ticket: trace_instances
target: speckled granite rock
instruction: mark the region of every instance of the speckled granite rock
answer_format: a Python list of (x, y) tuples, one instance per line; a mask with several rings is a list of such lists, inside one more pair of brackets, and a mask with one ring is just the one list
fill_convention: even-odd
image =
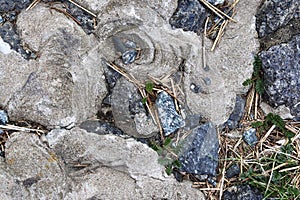
[(300, 117), (300, 56), (300, 35), (298, 35), (293, 37), (291, 41), (287, 43), (278, 45), (272, 47), (268, 50), (260, 53), (260, 57), (262, 61), (262, 65), (264, 74), (265, 95), (265, 99), (272, 105), (276, 107), (283, 105), (289, 108), (292, 115), (298, 117)]
[(212, 123), (207, 123), (202, 125), (201, 125), (192, 130), (192, 131), (183, 142), (182, 152), (180, 154), (179, 160), (182, 164), (181, 171), (197, 175), (207, 175), (214, 176), (216, 175), (216, 171), (218, 164), (218, 157), (219, 143), (217, 134), (216, 129)]
[(299, 5), (300, 5), (298, 0), (266, 0), (261, 6), (258, 11), (256, 15), (257, 19), (256, 23), (256, 27), (259, 37), (263, 37), (269, 34), (286, 25), (293, 18), (299, 18), (299, 10), (300, 12)]

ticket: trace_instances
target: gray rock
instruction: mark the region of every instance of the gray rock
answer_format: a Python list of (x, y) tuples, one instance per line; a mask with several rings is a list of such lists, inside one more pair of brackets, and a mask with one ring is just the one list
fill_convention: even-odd
[(13, 133), (5, 145), (6, 147), (5, 162), (1, 162), (0, 165), (6, 169), (0, 173), (6, 178), (10, 184), (5, 183), (8, 187), (2, 189), (1, 193), (5, 192), (8, 194), (7, 198), (1, 198), (4, 199), (45, 199), (50, 198), (54, 199), (58, 198), (62, 199), (68, 191), (68, 185), (65, 183), (66, 179), (64, 170), (62, 168), (61, 161), (59, 161), (54, 151), (48, 148), (39, 140), (38, 136), (30, 133), (22, 132), (18, 133)]
[(243, 133), (243, 138), (246, 143), (251, 146), (254, 146), (257, 142), (256, 130), (255, 128), (252, 128), (248, 130)]
[(160, 199), (164, 198), (169, 199), (204, 199), (203, 194), (198, 190), (191, 188), (191, 183), (186, 182), (178, 183), (175, 179), (163, 176), (164, 168), (157, 163), (158, 155), (152, 149), (147, 146), (132, 139), (125, 139), (111, 135), (99, 135), (92, 133), (88, 133), (80, 128), (75, 128), (70, 131), (57, 129), (50, 132), (47, 136), (50, 148), (43, 144), (35, 134), (23, 133), (13, 133), (6, 144), (6, 158), (0, 158), (0, 177), (3, 184), (0, 184), (0, 199), (63, 199), (67, 200), (76, 199)]
[(240, 174), (240, 168), (238, 164), (234, 164), (230, 166), (226, 171), (226, 176), (227, 178), (231, 178)]
[(172, 17), (170, 19), (170, 25), (175, 28), (180, 28), (184, 30), (185, 31), (192, 31), (196, 33), (199, 33), (203, 31), (206, 18), (209, 16), (204, 6), (197, 0), (178, 0), (178, 6)]
[(256, 22), (256, 29), (258, 33), (259, 37), (263, 37), (269, 34), (286, 25), (292, 18), (297, 17), (298, 19), (299, 15), (297, 12), (299, 12), (299, 1), (297, 0), (287, 0), (283, 1), (279, 0), (266, 0), (259, 9), (256, 16), (257, 17)]
[(0, 110), (0, 124), (5, 125), (7, 122), (8, 124), (8, 117), (7, 113), (3, 110)]
[(300, 43), (300, 35), (298, 35), (293, 37), (289, 43), (277, 45), (272, 47), (268, 50), (260, 53), (260, 57), (262, 61), (264, 84), (266, 93), (264, 97), (271, 105), (276, 107), (284, 105), (290, 109), (292, 115), (298, 117), (300, 116), (300, 75), (300, 51), (299, 47)]
[(227, 200), (262, 200), (263, 198), (263, 196), (259, 190), (248, 185), (240, 185), (236, 186), (233, 186), (231, 187), (223, 193), (223, 195), (222, 199)]
[(142, 102), (142, 98), (134, 84), (128, 81), (123, 77), (118, 80), (111, 96), (112, 106), (112, 110), (116, 126), (118, 127), (127, 134), (133, 136), (137, 138), (148, 138), (153, 136), (157, 134), (159, 130), (157, 126), (154, 122), (151, 117), (147, 112)]
[(237, 128), (240, 120), (242, 119), (244, 113), (245, 105), (245, 100), (239, 95), (237, 95), (236, 98), (235, 106), (233, 111), (229, 117), (229, 118), (225, 124), (223, 125), (226, 127), (227, 127), (232, 130), (233, 129)]
[(103, 122), (98, 120), (88, 120), (83, 122), (78, 126), (82, 129), (86, 130), (87, 132), (99, 134), (107, 134), (122, 135), (124, 134), (123, 131), (116, 127), (114, 125), (107, 122)]
[[(24, 119), (36, 122), (49, 127), (69, 127), (86, 119), (96, 114), (98, 107), (106, 94), (105, 82), (101, 77), (103, 73), (102, 69), (98, 64), (102, 61), (98, 56), (98, 49), (94, 48), (97, 41), (93, 35), (87, 36), (80, 27), (58, 12), (51, 13), (49, 9), (42, 6), (38, 6), (33, 9), (26, 12), (22, 12), (18, 17), (17, 25), (21, 31), (22, 39), (34, 49), (39, 50), (40, 57), (37, 61), (33, 61), (24, 71), (27, 76), (21, 75), (26, 79), (21, 79), (21, 83), (14, 83), (12, 86), (14, 90), (9, 92), (10, 100), (7, 106), (7, 110), (11, 119), (15, 120)], [(10, 87), (10, 83), (1, 81), (1, 85), (5, 84), (4, 87)], [(15, 68), (22, 68), (21, 64), (15, 63)], [(18, 71), (12, 73), (12, 77), (17, 76)], [(4, 69), (12, 67), (3, 65)], [(61, 23), (52, 23), (57, 20)], [(27, 21), (31, 21), (30, 25)]]
[(165, 91), (161, 92), (157, 95), (156, 103), (156, 107), (158, 112), (158, 116), (160, 120), (162, 128), (164, 132), (164, 135), (167, 136), (174, 132), (185, 125), (185, 123), (181, 116), (177, 113), (174, 102), (173, 98), (167, 93)]
[(182, 164), (181, 171), (198, 175), (209, 175), (214, 176), (216, 175), (216, 171), (218, 164), (218, 157), (219, 143), (217, 133), (215, 128), (212, 123), (207, 123), (193, 129), (192, 131), (183, 142), (182, 152), (180, 153), (179, 160)]

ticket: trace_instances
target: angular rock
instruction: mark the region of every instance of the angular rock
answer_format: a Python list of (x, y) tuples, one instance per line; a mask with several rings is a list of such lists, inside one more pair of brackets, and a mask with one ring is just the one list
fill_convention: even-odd
[(174, 132), (178, 129), (184, 126), (185, 124), (181, 116), (177, 113), (174, 102), (173, 98), (167, 93), (164, 91), (157, 95), (157, 98), (155, 104), (158, 112), (158, 116), (160, 120), (163, 131), (165, 136), (167, 136)]
[(226, 176), (227, 178), (231, 178), (235, 176), (239, 175), (240, 171), (240, 169), (239, 165), (235, 164), (231, 165), (226, 171)]
[(185, 31), (191, 31), (197, 33), (203, 32), (203, 29), (205, 21), (208, 15), (208, 14), (204, 6), (197, 0), (178, 0), (178, 6), (175, 11), (173, 15), (170, 19), (170, 25), (175, 28), (181, 28)]
[(300, 116), (300, 75), (300, 35), (297, 35), (292, 38), (292, 40), (286, 44), (282, 44), (271, 47), (268, 51), (262, 51), (259, 55), (262, 61), (262, 65), (264, 82), (264, 87), (266, 91), (264, 98), (273, 106), (277, 107), (283, 105), (289, 108), (292, 115), (296, 117)]
[(7, 114), (4, 110), (0, 110), (0, 124), (2, 125), (6, 125), (4, 124), (8, 123), (8, 118)]
[(4, 167), (6, 171), (1, 171), (2, 176), (6, 177), (8, 184), (8, 188), (2, 188), (2, 192), (6, 191), (9, 197), (8, 199), (13, 199), (22, 197), (24, 199), (33, 198), (31, 199), (63, 198), (67, 192), (68, 187), (65, 183), (66, 179), (64, 175), (64, 171), (61, 167), (61, 161), (59, 161), (54, 151), (49, 149), (39, 140), (38, 136), (30, 133), (22, 132), (12, 134), (5, 145), (6, 147), (5, 162), (1, 162), (0, 166)]
[(297, 17), (298, 19), (299, 15), (297, 12), (299, 12), (299, 1), (297, 0), (287, 0), (283, 1), (279, 0), (266, 0), (261, 6), (258, 11), (256, 15), (256, 29), (258, 33), (259, 37), (263, 37), (269, 34), (286, 25), (292, 18)]
[[(87, 36), (79, 26), (58, 12), (51, 12), (49, 9), (42, 6), (36, 6), (35, 8), (26, 12), (22, 12), (18, 17), (17, 25), (20, 30), (23, 40), (34, 49), (39, 51), (40, 57), (35, 61), (31, 61), (29, 69), (25, 71), (27, 78), (21, 79), (21, 83), (13, 83), (13, 91), (9, 91), (10, 100), (7, 106), (10, 118), (14, 120), (24, 119), (36, 122), (49, 127), (68, 127), (72, 126), (76, 123), (83, 121), (97, 113), (97, 109), (106, 94), (105, 82), (101, 77), (103, 73), (98, 64), (102, 61), (96, 48), (97, 40), (93, 35)], [(1, 78), (1, 86), (9, 88), (11, 83), (5, 82), (3, 84)], [(15, 68), (20, 68), (23, 66), (14, 62)], [(11, 66), (2, 66), (4, 69), (11, 68)], [(16, 72), (12, 72), (12, 77), (17, 76)], [(15, 87), (16, 84), (21, 85), (21, 87)], [(54, 22), (59, 20), (59, 24)]]
[(198, 190), (191, 188), (191, 182), (178, 183), (174, 178), (165, 178), (163, 175), (164, 168), (158, 164), (157, 160), (158, 156), (151, 148), (132, 139), (125, 139), (111, 135), (100, 135), (89, 133), (79, 128), (75, 128), (70, 131), (64, 130), (53, 130), (47, 136), (50, 148), (41, 142), (37, 135), (26, 133), (13, 133), (6, 144), (6, 158), (0, 158), (0, 177), (3, 184), (0, 184), (0, 199), (70, 199), (164, 199), (204, 199), (203, 194)]
[(254, 146), (257, 142), (256, 130), (255, 128), (252, 128), (248, 130), (243, 133), (243, 138), (246, 143), (251, 146)]
[(119, 79), (114, 88), (111, 96), (112, 110), (116, 126), (126, 133), (126, 134), (131, 135), (137, 138), (148, 138), (153, 136), (157, 134), (159, 130), (149, 114), (147, 113), (145, 108), (142, 102), (142, 98), (137, 89), (132, 83), (128, 81), (123, 77)]
[(223, 193), (223, 195), (222, 199), (227, 200), (262, 200), (263, 198), (263, 196), (259, 190), (248, 185), (240, 185), (236, 186), (233, 186), (231, 187)]
[(107, 134), (122, 135), (124, 134), (123, 131), (116, 127), (114, 125), (107, 122), (103, 122), (98, 120), (88, 120), (83, 122), (78, 126), (82, 129), (86, 130), (87, 132), (94, 133), (102, 135), (103, 134)]
[(200, 175), (209, 175), (214, 176), (216, 175), (216, 171), (218, 164), (218, 157), (219, 143), (217, 133), (215, 128), (212, 123), (207, 123), (193, 129), (192, 131), (183, 142), (183, 146), (178, 160), (182, 163), (181, 171), (193, 174)]
[(244, 113), (245, 105), (245, 100), (239, 95), (237, 95), (236, 98), (235, 106), (233, 111), (229, 117), (229, 118), (225, 124), (223, 125), (226, 127), (227, 127), (232, 130), (233, 129), (237, 128), (238, 126), (239, 121), (242, 119)]

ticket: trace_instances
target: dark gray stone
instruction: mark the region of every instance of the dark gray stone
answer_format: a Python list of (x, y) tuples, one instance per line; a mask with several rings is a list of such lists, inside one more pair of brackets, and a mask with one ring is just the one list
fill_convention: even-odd
[(202, 32), (205, 21), (208, 15), (205, 8), (203, 6), (198, 0), (178, 0), (178, 6), (172, 17), (171, 17), (169, 22), (172, 27), (177, 28), (181, 28), (185, 31), (192, 31), (198, 33)]
[(123, 39), (118, 37), (112, 37), (112, 41), (114, 45), (115, 49), (117, 53), (121, 53), (122, 62), (127, 65), (128, 64), (130, 64), (134, 62), (137, 56), (136, 44), (133, 42), (124, 38)]
[(264, 98), (273, 106), (278, 107), (276, 106), (284, 105), (290, 109), (292, 115), (296, 117), (300, 116), (300, 63), (300, 35), (298, 35), (293, 37), (289, 43), (277, 45), (272, 47), (266, 51), (262, 51), (259, 55), (262, 61), (262, 65), (265, 90), (265, 94)]
[(217, 5), (224, 4), (224, 0), (207, 0), (208, 2), (214, 5)]
[(1, 13), (4, 12), (14, 11), (13, 10), (19, 11), (27, 7), (28, 7), (31, 2), (31, 0), (12, 0), (14, 1), (10, 0), (0, 0), (0, 11)]
[(7, 122), (8, 124), (8, 117), (7, 113), (3, 110), (0, 110), (0, 124), (5, 125)]
[(254, 128), (252, 128), (248, 130), (243, 133), (243, 138), (246, 143), (251, 146), (254, 146), (256, 143), (258, 139), (257, 138), (256, 133), (256, 129)]
[(233, 186), (226, 190), (223, 194), (222, 200), (262, 200), (263, 198), (263, 196), (258, 189), (252, 187), (248, 185), (239, 185), (237, 186)]
[(267, 35), (288, 24), (288, 23), (291, 19), (295, 17), (299, 17), (299, 0), (266, 0), (262, 6), (260, 8), (257, 13), (256, 18), (256, 29), (258, 33), (259, 37), (263, 37)]
[(154, 122), (150, 115), (146, 110), (142, 102), (142, 98), (134, 84), (128, 81), (122, 76), (117, 82), (112, 92), (111, 99), (112, 112), (116, 126), (129, 135), (133, 136), (137, 138), (149, 138), (157, 134), (159, 130), (157, 126)]
[(235, 176), (239, 175), (240, 171), (240, 169), (239, 165), (235, 164), (231, 165), (226, 171), (226, 176), (227, 178), (231, 178)]
[(185, 123), (182, 118), (177, 112), (175, 106), (173, 98), (167, 93), (164, 91), (160, 93), (159, 93), (156, 100), (156, 106), (158, 111), (158, 115), (164, 132), (164, 135), (167, 136), (174, 132), (181, 127), (182, 127), (186, 124)]
[(238, 127), (239, 122), (241, 119), (244, 113), (245, 104), (245, 100), (239, 95), (236, 96), (236, 101), (234, 109), (226, 123), (225, 122), (224, 126), (232, 130)]
[(181, 171), (193, 174), (200, 175), (204, 175), (215, 176), (218, 163), (218, 154), (219, 144), (216, 129), (212, 123), (206, 123), (192, 130), (192, 131), (184, 141), (182, 150), (178, 160), (182, 163)]
[(12, 49), (21, 54), (23, 58), (27, 59), (33, 59), (37, 57), (36, 53), (32, 51), (27, 49), (25, 50), (22, 45), (22, 42), (17, 31), (16, 27), (13, 23), (7, 22), (2, 26), (0, 26), (0, 36), (3, 40), (4, 41), (10, 45)]
[(116, 127), (112, 124), (106, 122), (102, 122), (97, 120), (88, 120), (83, 122), (78, 126), (81, 128), (87, 131), (87, 132), (99, 134), (101, 135), (106, 134), (111, 134), (120, 135), (124, 134), (123, 131)]

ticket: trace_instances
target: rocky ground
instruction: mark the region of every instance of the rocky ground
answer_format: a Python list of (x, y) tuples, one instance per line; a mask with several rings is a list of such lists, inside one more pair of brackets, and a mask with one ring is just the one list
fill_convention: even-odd
[[(300, 47), (299, 4), (297, 0), (213, 1), (184, 0), (174, 1), (151, 0), (122, 1), (68, 0), (14, 1), (0, 0), (0, 140), (1, 144), (0, 171), (0, 199), (213, 199), (219, 197), (223, 199), (260, 199), (277, 195), (271, 179), (276, 169), (285, 170), (275, 165), (286, 166), (294, 177), (294, 189), (299, 190), (299, 146), (300, 90), (299, 70)], [(292, 158), (293, 164), (273, 163), (271, 170), (264, 170), (267, 188), (248, 180), (253, 177), (249, 175), (251, 152), (261, 152), (274, 144), (285, 139), (280, 147), (293, 146), (293, 150), (288, 153)], [(270, 112), (277, 114), (264, 117)]]

